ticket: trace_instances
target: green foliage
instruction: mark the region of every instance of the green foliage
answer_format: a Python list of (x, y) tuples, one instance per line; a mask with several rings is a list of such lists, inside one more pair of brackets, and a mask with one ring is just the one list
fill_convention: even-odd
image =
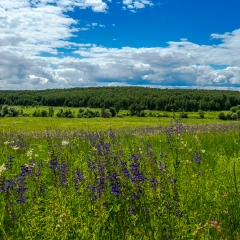
[(223, 120), (227, 120), (227, 117), (224, 112), (220, 112), (218, 116), (219, 119)]
[(43, 109), (42, 110), (38, 109), (34, 111), (32, 115), (34, 117), (48, 117), (49, 115), (48, 116), (48, 111)]
[(144, 111), (145, 107), (143, 105), (137, 104), (133, 103), (135, 104), (133, 104), (129, 107), (130, 115), (130, 116), (134, 116), (143, 117), (145, 116), (145, 112)]
[(110, 113), (109, 109), (102, 108), (101, 111), (101, 117), (106, 118), (111, 118), (112, 116), (111, 111)]
[(111, 116), (114, 117), (116, 116), (117, 112), (115, 109), (116, 108), (110, 107), (109, 110), (111, 112)]
[(57, 117), (64, 118), (74, 118), (74, 113), (69, 109), (65, 109), (67, 110), (60, 109), (58, 113), (56, 115)]
[(139, 114), (141, 110), (154, 110), (169, 111), (173, 110), (182, 112), (183, 108), (186, 112), (197, 111), (201, 109), (204, 111), (219, 111), (228, 110), (232, 107), (240, 105), (240, 97), (238, 91), (208, 90), (189, 90), (148, 88), (140, 87), (92, 87), (88, 88), (56, 89), (52, 89), (37, 91), (30, 91), (26, 90), (22, 91), (0, 91), (0, 105), (29, 106), (39, 107), (40, 106), (52, 106), (86, 108), (103, 108), (110, 109), (110, 107), (114, 107), (117, 113), (121, 110), (129, 110), (131, 115), (135, 115)]
[(188, 114), (185, 112), (181, 112), (179, 116), (181, 118), (188, 118)]
[(234, 111), (231, 115), (231, 120), (237, 120), (238, 116), (239, 115), (235, 112)]
[(238, 109), (238, 107), (236, 106), (234, 106), (230, 108), (230, 111), (234, 113), (236, 113)]
[(49, 117), (53, 117), (54, 115), (54, 111), (53, 107), (49, 107), (48, 114)]
[(205, 112), (200, 109), (198, 112), (200, 119), (204, 119)]
[(19, 111), (13, 107), (9, 107), (8, 105), (3, 105), (1, 111), (1, 117), (15, 117), (19, 116)]
[(91, 118), (100, 117), (100, 113), (98, 111), (94, 111), (90, 109), (86, 109), (86, 110), (80, 108), (77, 115), (78, 118)]

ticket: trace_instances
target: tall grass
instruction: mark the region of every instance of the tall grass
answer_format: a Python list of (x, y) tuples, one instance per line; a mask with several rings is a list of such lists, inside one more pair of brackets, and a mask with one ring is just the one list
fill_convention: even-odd
[(239, 217), (240, 212), (239, 191), (239, 133), (228, 128), (223, 131), (218, 127), (212, 125), (203, 127), (201, 131), (186, 127), (180, 121), (173, 118), (170, 126), (160, 133), (152, 136), (152, 131), (136, 134), (119, 134), (111, 130), (104, 132), (78, 132), (68, 135), (61, 131), (47, 130), (46, 136), (6, 134), (1, 137), (0, 145), (0, 239), (6, 239), (231, 239), (238, 238), (240, 234)]

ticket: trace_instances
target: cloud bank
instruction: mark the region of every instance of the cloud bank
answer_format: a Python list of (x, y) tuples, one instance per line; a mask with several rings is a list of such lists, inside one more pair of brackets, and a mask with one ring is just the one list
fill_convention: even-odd
[[(216, 45), (199, 45), (183, 39), (178, 42), (169, 41), (167, 47), (140, 48), (123, 47), (119, 48), (110, 48), (95, 45), (94, 43), (84, 44), (74, 42), (75, 32), (85, 30), (77, 27), (79, 22), (67, 15), (68, 11), (73, 11), (77, 8), (84, 9), (88, 8), (95, 12), (107, 12), (112, 1), (91, 0), (1, 0), (0, 5), (0, 89), (37, 89), (113, 85), (138, 85), (160, 87), (212, 88), (235, 89), (240, 87), (240, 29), (225, 33), (213, 33), (210, 37), (221, 41)], [(122, 7), (126, 10), (135, 10), (154, 5), (151, 1), (143, 0), (134, 1), (130, 0), (123, 0)], [(96, 27), (105, 28), (106, 26), (99, 23), (90, 23), (86, 30)], [(67, 49), (68, 56), (64, 53)]]

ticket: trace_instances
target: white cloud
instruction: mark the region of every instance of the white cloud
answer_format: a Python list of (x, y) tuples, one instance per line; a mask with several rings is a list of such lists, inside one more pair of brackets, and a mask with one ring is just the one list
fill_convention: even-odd
[[(76, 30), (77, 21), (67, 15), (68, 10), (74, 11), (74, 8), (90, 8), (94, 11), (107, 11), (107, 4), (100, 0), (4, 0), (0, 0), (0, 89), (32, 89), (63, 88), (80, 86), (113, 85), (123, 85), (136, 84), (167, 87), (174, 86), (218, 88), (240, 87), (240, 81), (240, 28), (228, 33), (221, 34), (213, 33), (211, 37), (222, 41), (219, 45), (198, 45), (183, 38), (178, 42), (168, 42), (168, 47), (140, 48), (124, 47), (120, 49), (100, 47), (93, 44), (84, 44), (72, 42), (71, 39), (76, 31), (81, 31), (96, 27), (105, 27), (105, 24), (93, 23)], [(151, 1), (144, 0), (140, 1), (124, 0), (123, 4), (130, 10), (135, 10), (148, 5), (153, 5)], [(59, 49), (68, 49), (71, 57), (67, 57), (61, 53)]]
[(146, 8), (144, 7), (148, 6), (152, 6), (155, 5), (151, 2), (153, 1), (145, 0), (123, 0), (123, 9), (131, 9), (131, 11), (136, 11), (136, 9)]

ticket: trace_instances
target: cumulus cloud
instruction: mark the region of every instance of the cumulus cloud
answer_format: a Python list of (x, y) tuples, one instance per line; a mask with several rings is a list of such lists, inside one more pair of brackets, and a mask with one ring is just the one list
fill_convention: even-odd
[(129, 11), (135, 12), (137, 9), (141, 9), (146, 7), (147, 6), (151, 6), (155, 5), (151, 2), (153, 1), (145, 0), (123, 0), (123, 8), (124, 10), (129, 9), (131, 10)]
[[(167, 87), (171, 86), (213, 88), (237, 88), (240, 84), (240, 50), (239, 46), (240, 38), (240, 29), (221, 34), (213, 33), (210, 37), (221, 40), (218, 45), (199, 45), (191, 42), (186, 39), (182, 39), (178, 42), (168, 42), (168, 47), (138, 48), (123, 47), (119, 48), (108, 48), (91, 44), (76, 43), (71, 39), (77, 31), (85, 30), (96, 27), (104, 28), (104, 24), (92, 23), (77, 30), (78, 22), (67, 15), (67, 11), (72, 11), (76, 8), (90, 8), (94, 11), (105, 12), (108, 8), (107, 3), (100, 0), (0, 0), (0, 89), (33, 89), (62, 88), (82, 86), (121, 85), (137, 84), (150, 86)], [(152, 1), (142, 0), (124, 0), (123, 3), (127, 9), (132, 10), (152, 5)], [(66, 57), (63, 49), (68, 49), (70, 56)]]

